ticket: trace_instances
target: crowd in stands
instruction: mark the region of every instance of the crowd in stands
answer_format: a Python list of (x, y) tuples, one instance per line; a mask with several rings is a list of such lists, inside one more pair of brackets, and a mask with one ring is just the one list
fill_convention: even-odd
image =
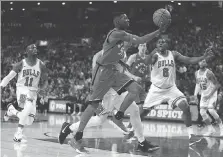
[[(92, 40), (91, 44), (81, 44), (81, 38), (66, 39), (58, 37), (59, 38), (53, 38), (46, 39), (49, 44), (44, 50), (40, 50), (39, 58), (44, 61), (49, 71), (49, 85), (47, 89), (47, 93), (44, 99), (46, 101), (50, 98), (73, 99), (81, 103), (85, 102), (90, 91), (91, 81), (91, 64), (93, 55), (101, 49), (106, 34), (96, 34), (96, 37), (92, 36)], [(223, 66), (223, 23), (209, 23), (197, 25), (191, 18), (185, 18), (184, 23), (178, 22), (180, 23), (175, 22), (167, 31), (168, 36), (171, 40), (171, 49), (177, 51), (186, 56), (201, 56), (207, 47), (212, 46), (214, 51), (214, 58), (208, 61), (208, 65), (216, 75), (222, 86), (223, 84), (222, 78)], [(25, 46), (36, 41), (29, 37), (20, 37), (8, 36), (3, 34), (1, 52), (1, 79), (8, 74), (14, 64), (22, 59), (24, 55)], [(185, 65), (180, 63), (176, 66), (178, 70), (177, 75), (177, 85), (186, 95), (193, 95), (195, 84), (194, 72), (198, 69), (198, 65)], [(13, 79), (6, 88), (2, 92), (2, 101), (7, 102), (12, 93), (15, 93), (15, 87), (16, 79)], [(148, 44), (148, 53), (152, 51), (155, 47), (155, 40), (150, 44)], [(153, 31), (148, 29), (144, 31), (140, 30), (137, 30), (141, 32), (133, 32), (139, 35)], [(127, 54), (129, 55), (137, 52), (137, 48), (132, 48)], [(183, 73), (181, 69), (185, 66), (187, 71)], [(79, 44), (81, 45), (73, 45), (73, 43)]]

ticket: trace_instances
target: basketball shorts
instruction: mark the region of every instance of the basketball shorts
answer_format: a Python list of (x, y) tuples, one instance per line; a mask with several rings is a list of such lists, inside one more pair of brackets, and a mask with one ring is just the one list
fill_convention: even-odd
[(186, 98), (182, 92), (175, 86), (173, 86), (167, 89), (161, 89), (152, 84), (148, 94), (147, 95), (146, 100), (145, 98), (145, 103), (143, 107), (145, 108), (149, 108), (157, 106), (163, 103), (168, 103), (173, 109), (177, 107), (179, 102), (182, 100), (186, 100)]
[(214, 109), (216, 107), (217, 97), (217, 92), (215, 92), (211, 98), (206, 101), (205, 102), (203, 98), (204, 96), (205, 95), (201, 95), (200, 106), (200, 108), (210, 109)]
[(92, 77), (92, 93), (89, 99), (90, 102), (95, 101), (102, 101), (102, 100), (104, 96), (109, 90), (111, 88), (112, 88), (120, 95), (124, 92), (126, 91), (126, 87), (128, 87), (133, 81), (133, 80), (123, 73), (121, 73), (118, 71), (117, 71), (116, 67), (112, 65), (102, 66), (97, 65), (94, 69), (93, 72), (94, 70)]
[(33, 107), (31, 111), (30, 110), (30, 115), (31, 117), (35, 117), (36, 111), (36, 105), (37, 95), (37, 91), (35, 90), (31, 90), (27, 88), (23, 87), (17, 87), (17, 91), (16, 91), (18, 106), (24, 109), (24, 107), (25, 109), (27, 104), (25, 103), (27, 99), (28, 99), (32, 100), (33, 104), (32, 102)]

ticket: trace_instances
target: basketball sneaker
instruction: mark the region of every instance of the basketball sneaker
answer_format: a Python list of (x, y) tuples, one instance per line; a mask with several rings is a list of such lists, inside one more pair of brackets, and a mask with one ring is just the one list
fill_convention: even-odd
[(146, 140), (144, 140), (141, 144), (139, 141), (137, 150), (139, 150), (143, 152), (152, 152), (158, 150), (160, 147), (156, 145), (151, 144), (151, 143)]
[(13, 141), (14, 140), (16, 142), (22, 143), (26, 143), (27, 141), (25, 138), (25, 137), (22, 132), (23, 131), (17, 131), (14, 135)]
[(86, 150), (82, 145), (82, 140), (80, 140), (78, 141), (73, 138), (69, 141), (68, 140), (68, 144), (74, 149), (75, 149), (76, 152), (82, 154), (86, 154), (90, 152)]
[(7, 105), (7, 109), (9, 109), (5, 112), (4, 116), (4, 120), (7, 121), (10, 119), (8, 118), (14, 115), (13, 113), (13, 110), (16, 110), (12, 104), (13, 103), (11, 103)]
[(71, 125), (69, 123), (65, 122), (64, 122), (60, 131), (60, 133), (58, 139), (59, 143), (62, 144), (63, 144), (67, 136), (72, 132), (69, 127)]

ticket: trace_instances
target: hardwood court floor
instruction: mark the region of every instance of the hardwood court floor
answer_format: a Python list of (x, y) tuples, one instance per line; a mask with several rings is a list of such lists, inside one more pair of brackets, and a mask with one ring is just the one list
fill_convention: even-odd
[[(188, 139), (185, 127), (180, 123), (149, 121), (143, 122), (144, 128), (144, 134), (147, 139), (154, 143), (159, 145), (161, 147), (158, 151), (151, 153), (143, 153), (134, 151), (137, 142), (133, 141), (132, 143), (122, 142), (123, 134), (108, 121), (100, 127), (96, 127), (84, 130), (84, 144), (90, 152), (90, 154), (85, 155), (76, 153), (67, 143), (67, 141), (62, 145), (58, 144), (57, 137), (61, 126), (64, 121), (72, 122), (77, 121), (79, 117), (72, 117), (67, 115), (49, 114), (45, 115), (39, 114), (37, 120), (33, 125), (26, 128), (24, 132), (28, 140), (27, 144), (21, 144), (15, 143), (12, 139), (17, 128), (17, 120), (12, 120), (5, 122), (1, 121), (1, 157), (86, 157), (138, 157), (142, 157), (146, 156), (151, 157), (223, 157), (223, 138), (213, 137), (212, 138), (208, 137), (202, 138), (202, 141), (191, 147), (188, 146)], [(199, 134), (205, 131), (205, 128), (200, 130), (195, 126), (193, 126), (195, 131)], [(218, 134), (220, 130), (216, 129)]]

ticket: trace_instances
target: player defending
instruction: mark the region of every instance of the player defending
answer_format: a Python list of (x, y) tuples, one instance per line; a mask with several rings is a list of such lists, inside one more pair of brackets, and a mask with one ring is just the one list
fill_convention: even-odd
[(148, 108), (156, 106), (166, 102), (174, 109), (178, 106), (183, 112), (183, 119), (188, 131), (190, 141), (190, 145), (194, 144), (196, 141), (196, 139), (193, 132), (190, 108), (186, 99), (186, 98), (182, 92), (177, 88), (175, 83), (176, 75), (176, 61), (182, 62), (186, 64), (195, 64), (204, 59), (211, 57), (212, 53), (211, 49), (209, 48), (205, 50), (205, 54), (203, 56), (199, 57), (188, 57), (184, 56), (177, 52), (168, 50), (168, 44), (166, 39), (159, 39), (157, 43), (158, 52), (153, 56), (152, 61), (151, 80), (152, 84), (148, 94), (146, 98), (144, 107), (148, 107)]
[[(21, 112), (15, 109), (13, 105), (11, 104), (8, 105), (8, 111), (5, 113), (4, 118), (7, 121), (11, 115), (16, 115), (19, 119), (18, 129), (14, 136), (14, 141), (17, 142), (26, 142), (26, 141), (23, 137), (23, 131), (24, 125), (31, 125), (33, 122), (35, 117), (36, 111), (36, 107), (37, 93), (43, 94), (43, 92), (46, 87), (48, 83), (47, 76), (47, 70), (43, 62), (36, 57), (37, 53), (37, 49), (36, 45), (32, 44), (27, 47), (26, 51), (27, 57), (20, 62), (16, 64), (15, 65), (8, 75), (3, 79), (0, 85), (1, 87), (5, 87), (9, 82), (12, 79), (18, 74), (17, 85), (16, 83), (17, 93), (17, 99), (19, 106), (20, 107), (24, 109)], [(42, 83), (39, 88), (39, 86), (40, 78)]]
[(200, 69), (195, 73), (196, 81), (196, 86), (195, 88), (201, 91), (200, 109), (200, 113), (203, 119), (203, 120), (206, 124), (208, 129), (207, 133), (204, 134), (204, 136), (208, 136), (212, 135), (215, 131), (211, 123), (211, 119), (207, 113), (207, 109), (209, 112), (213, 117), (219, 125), (220, 129), (220, 136), (223, 136), (223, 127), (222, 122), (220, 118), (215, 109), (215, 107), (217, 100), (217, 92), (220, 86), (213, 72), (207, 68), (207, 65), (206, 60), (201, 60), (203, 61), (199, 62)]
[[(120, 13), (114, 17), (113, 21), (115, 28), (108, 33), (103, 45), (103, 54), (97, 62), (97, 64), (93, 71), (92, 86), (92, 93), (89, 102), (92, 102), (88, 106), (84, 112), (81, 117), (80, 124), (77, 132), (74, 138), (73, 142), (76, 148), (76, 149), (80, 149), (81, 140), (83, 136), (83, 131), (89, 120), (92, 116), (96, 109), (98, 108), (99, 102), (101, 102), (104, 96), (111, 87), (119, 94), (124, 93), (122, 92), (129, 91), (125, 98), (121, 105), (119, 110), (115, 116), (118, 120), (123, 118), (125, 110), (132, 104), (132, 102), (136, 100), (138, 94), (142, 92), (142, 88), (135, 82), (125, 74), (118, 71), (116, 67), (117, 63), (124, 57), (124, 52), (127, 48), (127, 47), (133, 43), (136, 44), (140, 44), (148, 42), (159, 35), (163, 31), (165, 30), (168, 25), (163, 24), (161, 28), (154, 32), (141, 37), (127, 33), (125, 30), (129, 27), (129, 20), (126, 14)], [(63, 130), (66, 131), (66, 129)]]

